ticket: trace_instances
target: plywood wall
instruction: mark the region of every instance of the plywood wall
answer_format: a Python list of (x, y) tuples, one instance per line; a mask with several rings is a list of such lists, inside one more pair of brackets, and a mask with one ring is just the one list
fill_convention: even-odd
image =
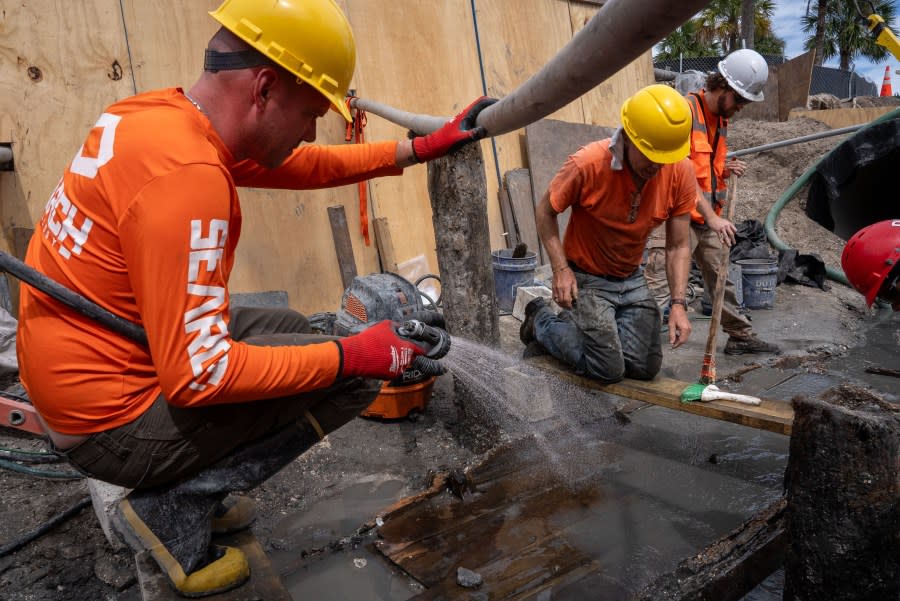
[[(191, 86), (202, 66), (203, 48), (217, 26), (207, 13), (218, 5), (218, 0), (79, 0), (0, 0), (0, 142), (12, 142), (17, 170), (0, 174), (0, 249), (12, 250), (15, 228), (33, 227), (62, 171), (105, 106), (136, 92), (169, 86)], [(359, 96), (418, 113), (450, 116), (482, 93), (501, 98), (523, 83), (559, 51), (599, 8), (598, 3), (563, 0), (529, 0), (526, 10), (519, 0), (338, 0), (351, 22), (357, 39), (358, 65), (353, 85)], [(357, 186), (344, 187), (312, 192), (241, 190), (244, 228), (232, 282), (233, 291), (287, 290), (292, 307), (307, 313), (338, 308), (342, 287), (326, 207), (344, 205), (359, 274), (381, 269), (374, 239), (368, 247), (360, 234)], [(421, 257), (431, 272), (438, 270), (425, 166), (414, 166), (401, 176), (369, 182), (369, 220), (384, 217), (398, 263)], [(558, 120), (615, 126), (621, 101), (654, 78), (649, 52), (614, 77), (550, 116)], [(485, 156), (489, 195), (488, 209), (492, 243), (497, 248), (505, 245), (496, 191), (499, 177), (508, 170), (527, 165), (522, 130), (480, 142)], [(337, 114), (329, 114), (319, 126), (319, 143), (344, 144), (344, 126)], [(404, 138), (406, 131), (372, 115), (365, 133), (369, 140)]]

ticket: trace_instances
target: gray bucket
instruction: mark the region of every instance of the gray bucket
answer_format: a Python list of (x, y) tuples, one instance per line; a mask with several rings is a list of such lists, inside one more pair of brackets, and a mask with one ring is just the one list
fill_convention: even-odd
[(774, 307), (775, 301), (775, 290), (777, 283), (777, 274), (778, 268), (777, 259), (741, 259), (736, 262), (741, 266), (742, 280), (742, 290), (744, 303), (748, 309), (770, 309)]
[(512, 258), (513, 249), (502, 249), (492, 251), (492, 263), (495, 287), (495, 294), (498, 308), (503, 311), (511, 312), (513, 308), (517, 289), (521, 286), (531, 286), (534, 281), (534, 275), (537, 265), (537, 254), (528, 250), (522, 258)]

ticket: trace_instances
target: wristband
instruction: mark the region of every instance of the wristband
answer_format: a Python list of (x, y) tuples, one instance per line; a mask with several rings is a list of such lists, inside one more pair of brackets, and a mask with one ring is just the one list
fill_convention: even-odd
[(670, 308), (674, 305), (678, 304), (683, 306), (683, 308), (684, 308), (686, 312), (688, 306), (686, 300), (683, 298), (672, 298), (669, 303)]

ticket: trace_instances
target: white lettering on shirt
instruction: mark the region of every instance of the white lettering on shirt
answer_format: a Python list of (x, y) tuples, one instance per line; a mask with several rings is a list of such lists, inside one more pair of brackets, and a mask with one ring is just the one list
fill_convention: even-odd
[(63, 180), (61, 180), (48, 201), (41, 222), (41, 228), (44, 236), (63, 258), (68, 260), (73, 254), (79, 255), (87, 242), (93, 223), (92, 219), (79, 214), (78, 209), (65, 194)]
[(101, 130), (97, 157), (84, 156), (84, 144), (80, 149), (72, 161), (69, 168), (74, 173), (93, 179), (100, 168), (112, 159), (114, 155), (114, 145), (116, 128), (123, 117), (107, 113), (103, 113), (93, 127)]
[(186, 348), (194, 379), (189, 385), (191, 389), (202, 391), (208, 386), (217, 386), (221, 381), (228, 366), (228, 352), (231, 346), (227, 338), (228, 328), (219, 310), (225, 303), (225, 287), (202, 284), (198, 282), (205, 280), (207, 275), (217, 270), (225, 248), (228, 226), (228, 220), (212, 219), (208, 225), (208, 235), (203, 236), (203, 223), (199, 220), (191, 220), (191, 230), (187, 290), (190, 297), (203, 300), (199, 305), (185, 312), (184, 319), (186, 334), (195, 336)]

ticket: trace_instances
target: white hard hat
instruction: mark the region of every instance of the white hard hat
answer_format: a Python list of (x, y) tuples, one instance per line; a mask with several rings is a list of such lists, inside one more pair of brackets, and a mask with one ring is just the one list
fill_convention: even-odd
[(718, 69), (732, 88), (743, 97), (751, 101), (761, 101), (765, 98), (763, 92), (768, 76), (768, 67), (764, 58), (758, 53), (750, 49), (740, 49), (730, 54), (718, 63)]

